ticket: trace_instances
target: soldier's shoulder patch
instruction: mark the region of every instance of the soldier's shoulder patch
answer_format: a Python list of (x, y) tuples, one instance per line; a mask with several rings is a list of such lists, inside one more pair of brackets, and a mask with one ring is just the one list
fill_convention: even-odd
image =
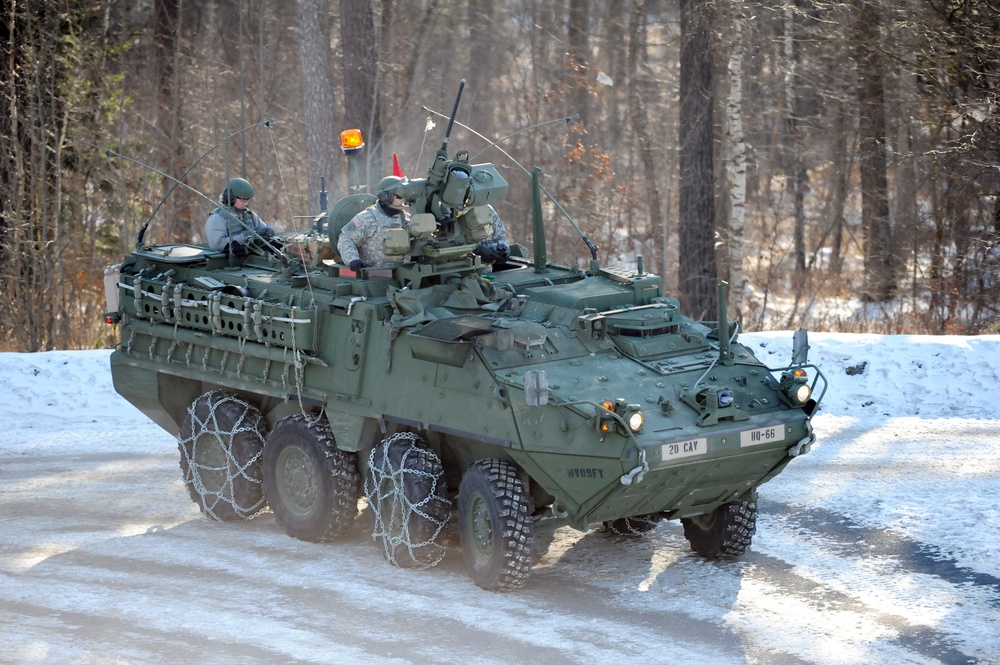
[(351, 222), (355, 229), (356, 228), (361, 228), (362, 224), (362, 222), (359, 218), (355, 217)]

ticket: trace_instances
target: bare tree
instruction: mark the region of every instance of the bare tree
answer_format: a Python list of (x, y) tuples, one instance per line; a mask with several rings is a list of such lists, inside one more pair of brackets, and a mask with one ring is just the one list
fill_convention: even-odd
[[(647, 55), (646, 46), (645, 18), (647, 13), (647, 3), (643, 0), (632, 3), (629, 19), (628, 60), (628, 70), (630, 77), (628, 104), (629, 120), (637, 139), (645, 182), (642, 188), (647, 204), (648, 223), (646, 227), (645, 237), (650, 240), (657, 237), (657, 232), (666, 224), (665, 211), (661, 203), (661, 188), (658, 179), (662, 172), (662, 166), (650, 126), (645, 99), (656, 99), (653, 95), (646, 96), (656, 85), (640, 73), (640, 62), (644, 67)], [(656, 266), (655, 256), (648, 256), (651, 265)], [(657, 243), (648, 241), (648, 246), (657, 248)], [(665, 247), (659, 247), (660, 251), (665, 253)]]
[(466, 96), (470, 108), (469, 117), (471, 126), (481, 131), (491, 132), (494, 128), (495, 116), (495, 106), (492, 102), (496, 78), (505, 59), (502, 49), (496, 42), (498, 24), (495, 20), (495, 0), (473, 0), (468, 3), (467, 18), (469, 29), (468, 71), (470, 75)]
[(343, 95), (346, 124), (363, 129), (366, 135), (367, 169), (362, 175), (364, 183), (368, 183), (368, 192), (373, 194), (379, 178), (388, 174), (388, 165), (383, 158), (385, 152), (380, 97), (382, 90), (382, 81), (379, 75), (379, 43), (376, 39), (370, 2), (356, 0), (340, 0), (341, 14), (340, 18), (343, 67)]
[[(153, 41), (155, 46), (157, 93), (156, 121), (159, 136), (157, 161), (159, 168), (174, 177), (179, 176), (184, 169), (185, 142), (183, 135), (183, 99), (181, 95), (181, 77), (183, 69), (180, 65), (181, 51), (181, 27), (183, 0), (155, 0), (154, 12)], [(191, 238), (194, 231), (191, 207), (187, 203), (187, 199), (181, 199), (184, 203), (164, 209), (166, 220), (162, 220), (166, 235), (172, 239), (183, 240)], [(162, 178), (161, 185), (163, 194), (174, 188), (174, 182), (168, 178)]]
[(858, 73), (859, 129), (860, 133), (859, 156), (861, 175), (862, 216), (865, 239), (865, 297), (872, 301), (881, 302), (892, 299), (897, 291), (889, 210), (887, 174), (883, 65), (878, 48), (881, 38), (881, 18), (878, 6), (871, 0), (854, 0), (857, 11), (855, 55)]
[[(321, 177), (327, 177), (333, 182), (333, 157), (337, 144), (334, 140), (334, 113), (333, 82), (330, 63), (329, 16), (326, 0), (299, 0), (300, 55), (307, 158), (309, 165), (308, 171), (309, 191), (316, 192), (320, 191)], [(314, 205), (313, 213), (318, 212), (318, 204)]]
[(807, 174), (804, 156), (803, 135), (801, 52), (799, 41), (797, 19), (797, 7), (801, 2), (786, 2), (784, 7), (783, 34), (782, 44), (785, 64), (784, 106), (784, 145), (785, 151), (784, 166), (789, 175), (788, 182), (793, 202), (793, 253), (796, 272), (801, 276), (806, 271), (805, 228), (805, 210), (804, 201), (807, 185)]
[(32, 351), (89, 346), (97, 339), (97, 299), (92, 286), (99, 283), (104, 264), (93, 222), (101, 214), (91, 206), (95, 200), (86, 193), (100, 189), (108, 177), (108, 164), (87, 148), (69, 142), (71, 133), (100, 141), (112, 108), (101, 103), (114, 95), (115, 77), (102, 76), (99, 67), (108, 59), (109, 43), (104, 39), (105, 15), (75, 6), (68, 9), (57, 3), (42, 0), (30, 3), (9, 3), (2, 13), (0, 75), (0, 148), (4, 165), (0, 170), (0, 317), (0, 348)]
[(589, 41), (589, 16), (587, 0), (569, 0), (567, 28), (566, 53), (567, 84), (568, 90), (567, 100), (570, 113), (579, 113), (584, 129), (590, 128), (591, 120), (590, 114), (589, 85), (590, 66), (589, 57), (590, 52)]
[(715, 247), (715, 205), (713, 153), (713, 113), (714, 97), (712, 48), (710, 28), (712, 24), (713, 4), (696, 0), (680, 0), (681, 18), (680, 147), (679, 239), (680, 255), (678, 278), (682, 308), (693, 317), (709, 317), (717, 311), (717, 281)]

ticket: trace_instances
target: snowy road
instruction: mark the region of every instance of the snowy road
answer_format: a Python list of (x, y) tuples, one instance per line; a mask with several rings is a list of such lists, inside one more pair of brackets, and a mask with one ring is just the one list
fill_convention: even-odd
[[(970, 399), (998, 376), (1000, 338), (985, 338), (906, 353), (875, 335), (814, 337), (814, 358), (832, 378), (830, 405), (814, 420), (821, 444), (761, 490), (759, 526), (752, 548), (739, 562), (709, 563), (692, 554), (677, 522), (662, 523), (644, 540), (626, 540), (597, 531), (559, 530), (524, 588), (506, 595), (482, 591), (467, 576), (455, 546), (437, 568), (420, 572), (389, 567), (366, 532), (364, 515), (344, 543), (320, 545), (290, 539), (268, 513), (239, 526), (204, 520), (181, 483), (175, 442), (112, 393), (107, 375), (107, 352), (0, 355), (8, 399), (0, 417), (0, 614), (0, 663), (672, 663), (1000, 663), (1000, 510), (1000, 439), (997, 420), (978, 417)], [(915, 366), (937, 353), (948, 356), (923, 378)], [(842, 369), (865, 359), (871, 368), (859, 378), (845, 376)], [(747, 336), (782, 352), (785, 347), (765, 336)], [(946, 369), (949, 378), (968, 370), (963, 383), (936, 377)], [(974, 366), (984, 350), (993, 354), (992, 364)]]

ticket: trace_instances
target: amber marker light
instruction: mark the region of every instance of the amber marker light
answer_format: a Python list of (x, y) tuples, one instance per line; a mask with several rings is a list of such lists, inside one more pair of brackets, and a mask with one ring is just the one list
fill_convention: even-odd
[(349, 129), (341, 132), (341, 149), (345, 155), (351, 155), (360, 152), (364, 147), (364, 142), (362, 133), (360, 129)]

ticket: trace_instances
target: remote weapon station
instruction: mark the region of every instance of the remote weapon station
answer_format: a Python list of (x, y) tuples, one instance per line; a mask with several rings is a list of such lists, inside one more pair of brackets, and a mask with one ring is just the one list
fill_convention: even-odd
[(662, 519), (680, 519), (693, 551), (712, 560), (740, 556), (755, 534), (757, 487), (780, 473), (793, 458), (809, 451), (814, 438), (810, 421), (827, 386), (819, 369), (808, 363), (806, 331), (796, 332), (789, 366), (768, 368), (737, 340), (737, 326), (727, 321), (725, 284), (720, 285), (718, 322), (697, 322), (680, 314), (678, 301), (665, 295), (655, 274), (600, 266), (595, 246), (587, 269), (548, 263), (542, 216), (555, 208), (533, 170), (533, 257), (525, 249), (492, 270), (472, 250), (492, 231), (488, 204), (502, 204), (509, 185), (492, 163), (472, 164), (465, 149), (450, 157), (447, 143), (461, 99), (460, 88), (442, 144), (424, 178), (401, 181), (396, 191), (409, 203), (410, 222), (385, 236), (383, 254), (403, 259), (390, 267), (350, 270), (331, 255), (345, 223), (376, 200), (369, 194), (348, 195), (315, 220), (309, 231), (254, 238), (248, 255), (235, 258), (202, 245), (142, 243), (105, 276), (110, 322), (120, 325), (120, 342), (110, 359), (116, 391), (179, 440), (181, 473), (191, 497), (206, 515), (222, 521), (249, 519), (268, 509), (290, 536), (310, 541), (336, 541), (353, 524), (366, 498), (372, 533), (388, 561), (403, 567), (428, 567), (442, 559), (456, 530), (468, 573), (483, 589), (508, 590), (522, 585), (531, 569), (533, 536), (565, 524), (584, 531), (596, 524), (625, 535), (641, 535)]

